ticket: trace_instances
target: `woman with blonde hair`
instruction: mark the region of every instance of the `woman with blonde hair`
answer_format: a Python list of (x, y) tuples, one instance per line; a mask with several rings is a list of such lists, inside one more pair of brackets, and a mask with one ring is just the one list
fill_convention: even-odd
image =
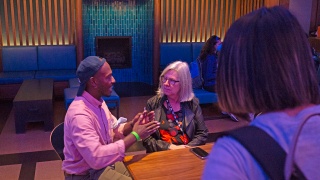
[[(246, 144), (229, 136), (219, 138), (214, 145), (206, 163), (202, 179), (271, 179), (274, 171), (283, 168), (280, 172), (281, 179), (288, 178), (291, 172), (289, 160), (285, 169), (283, 159), (268, 155), (277, 147), (283, 148), (284, 159), (292, 157), (296, 166), (296, 171), (299, 167), (306, 179), (319, 179), (320, 175), (319, 167), (320, 161), (320, 122), (319, 89), (309, 43), (302, 28), (296, 18), (287, 10), (279, 6), (271, 8), (261, 8), (240, 18), (232, 24), (225, 37), (221, 53), (217, 74), (217, 91), (220, 108), (224, 111), (232, 113), (262, 113), (251, 122), (249, 128), (254, 128), (267, 135), (276, 143), (272, 146), (268, 146), (267, 140), (256, 134), (251, 135), (260, 138), (260, 142), (253, 145), (258, 148), (262, 144), (267, 147), (262, 155), (268, 162), (273, 161), (272, 166), (283, 164), (280, 168), (276, 168), (270, 173), (265, 170), (266, 166), (252, 156), (256, 155), (245, 148)], [(296, 130), (302, 128), (299, 136)], [(295, 154), (290, 150), (295, 147)], [(305, 120), (309, 120), (302, 126)]]
[(147, 151), (148, 152), (152, 152), (184, 148), (191, 146), (204, 145), (209, 131), (205, 125), (199, 101), (193, 94), (191, 74), (187, 63), (179, 61), (176, 61), (167, 66), (161, 74), (159, 87), (157, 95), (148, 100), (146, 108), (148, 112), (153, 111), (155, 112), (155, 116), (154, 120), (160, 122), (160, 128), (154, 133), (145, 139), (143, 140), (143, 144)]

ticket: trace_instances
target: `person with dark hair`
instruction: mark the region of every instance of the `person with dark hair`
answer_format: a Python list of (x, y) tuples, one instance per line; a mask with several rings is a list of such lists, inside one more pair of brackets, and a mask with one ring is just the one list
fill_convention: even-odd
[(219, 45), (221, 45), (221, 40), (218, 36), (214, 35), (209, 38), (204, 45), (201, 50), (201, 52), (198, 58), (201, 60), (202, 68), (202, 76), (204, 81), (203, 88), (207, 91), (211, 92), (215, 92), (216, 76), (217, 64), (218, 66), (217, 57), (217, 50)]
[[(265, 157), (278, 163), (288, 164), (288, 159), (293, 159), (296, 165), (304, 175), (306, 179), (319, 179), (320, 175), (319, 167), (320, 161), (320, 122), (319, 89), (315, 70), (309, 44), (302, 28), (296, 18), (287, 9), (277, 6), (272, 8), (261, 8), (240, 18), (232, 24), (226, 34), (222, 48), (217, 74), (217, 91), (220, 108), (224, 111), (232, 113), (262, 113), (249, 124), (263, 131), (281, 147), (286, 154), (288, 154), (286, 163), (280, 161), (272, 156)], [(225, 136), (217, 140), (212, 149), (205, 166), (202, 179), (270, 179), (264, 168), (243, 145), (243, 143), (230, 136)], [(295, 130), (302, 128), (300, 135)], [(293, 147), (296, 153), (290, 153)], [(260, 144), (266, 143), (262, 138)], [(266, 151), (274, 149), (270, 146)], [(284, 168), (287, 173), (288, 168)]]
[[(90, 180), (94, 179), (107, 180), (115, 179), (128, 180), (132, 179), (128, 171), (122, 162), (124, 158), (126, 150), (141, 138), (142, 139), (155, 132), (159, 127), (160, 123), (153, 121), (154, 117), (154, 112), (146, 112), (137, 114), (133, 120), (129, 123), (120, 123), (124, 120), (117, 120), (110, 112), (106, 104), (101, 97), (110, 97), (115, 80), (112, 75), (112, 71), (105, 59), (94, 56), (89, 56), (82, 61), (79, 65), (76, 74), (80, 81), (80, 85), (76, 97), (69, 107), (66, 114), (64, 124), (64, 142), (65, 146), (63, 152), (65, 156), (62, 166), (66, 180)], [(114, 142), (114, 136), (121, 140)]]

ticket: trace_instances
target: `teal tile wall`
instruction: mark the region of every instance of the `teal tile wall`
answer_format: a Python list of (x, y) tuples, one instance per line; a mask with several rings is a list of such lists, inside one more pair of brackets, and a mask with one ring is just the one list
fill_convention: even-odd
[(84, 57), (95, 55), (95, 36), (132, 36), (132, 69), (113, 69), (113, 75), (117, 82), (142, 82), (152, 84), (153, 50), (153, 8), (154, 4), (152, 0), (83, 0), (83, 23), (84, 45)]

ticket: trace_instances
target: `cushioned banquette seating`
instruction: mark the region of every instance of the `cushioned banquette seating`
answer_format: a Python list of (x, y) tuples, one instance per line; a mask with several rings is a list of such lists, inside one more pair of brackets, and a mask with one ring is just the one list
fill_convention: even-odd
[[(69, 79), (69, 88), (64, 89), (64, 97), (65, 105), (66, 111), (70, 105), (75, 98), (79, 87), (80, 85), (78, 78), (71, 78), (73, 79)], [(110, 97), (102, 97), (102, 98), (106, 103), (108, 106), (109, 107), (116, 107), (117, 109), (117, 116), (115, 117), (119, 118), (119, 114), (120, 98), (117, 93), (113, 90)]]
[(58, 46), (38, 46), (38, 65), (39, 69), (40, 70), (36, 71), (35, 77), (36, 79), (45, 78), (52, 78), (56, 81), (66, 81), (70, 79), (71, 78), (75, 78), (76, 76), (76, 57), (75, 46), (71, 45), (60, 45)]
[(22, 83), (24, 79), (29, 79), (52, 78), (56, 81), (66, 81), (71, 78), (76, 78), (76, 54), (74, 45), (51, 45), (45, 45), (43, 46), (8, 46), (2, 47), (2, 52), (3, 72), (0, 73), (0, 84), (9, 84)]
[[(191, 43), (160, 43), (160, 71), (162, 71), (166, 66), (175, 61), (180, 60), (185, 62), (189, 64), (196, 59), (199, 55), (201, 51), (201, 49), (205, 43), (203, 42), (193, 42)], [(218, 102), (217, 95), (216, 93), (209, 92), (202, 89), (194, 89), (194, 93), (195, 95), (199, 100), (200, 104), (211, 103)]]
[(0, 73), (0, 84), (7, 84), (22, 83), (24, 79), (33, 79), (35, 75), (35, 71), (38, 70), (37, 51), (37, 47), (35, 46), (28, 46), (24, 47), (18, 46), (15, 47), (11, 46), (3, 46), (2, 49), (3, 72)]

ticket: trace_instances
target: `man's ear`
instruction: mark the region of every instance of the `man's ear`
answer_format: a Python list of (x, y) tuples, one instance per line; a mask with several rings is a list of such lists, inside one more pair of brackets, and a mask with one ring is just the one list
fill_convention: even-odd
[(96, 80), (94, 77), (91, 77), (89, 80), (90, 83), (92, 87), (96, 88), (97, 87)]

